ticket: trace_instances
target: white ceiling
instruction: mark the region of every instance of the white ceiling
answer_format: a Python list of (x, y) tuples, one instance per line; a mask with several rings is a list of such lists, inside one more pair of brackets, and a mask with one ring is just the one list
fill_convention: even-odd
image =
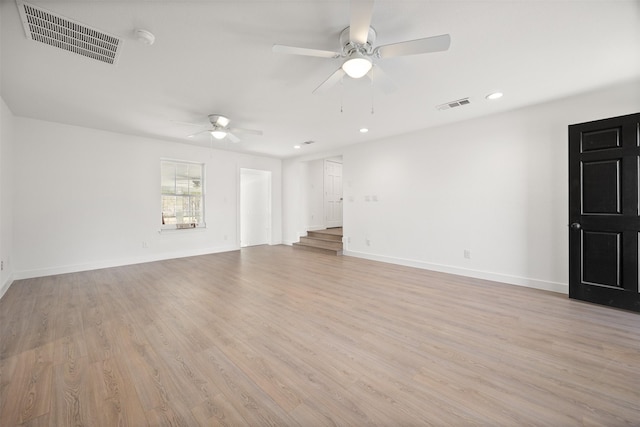
[[(1, 94), (15, 115), (130, 134), (284, 158), (340, 148), (345, 145), (380, 138), (539, 103), (640, 77), (640, 1), (521, 0), (427, 1), (380, 0), (375, 3), (372, 24), (378, 34), (375, 46), (447, 33), (453, 38), (448, 52), (384, 59), (378, 62), (400, 88), (388, 95), (366, 80), (346, 80), (322, 96), (310, 92), (341, 65), (339, 60), (276, 54), (270, 52), (273, 43), (338, 51), (338, 35), (349, 23), (349, 0), (93, 1), (27, 1), (63, 16), (125, 39), (118, 65), (109, 65), (26, 39), (15, 1), (1, 0)], [(264, 136), (243, 135), (242, 142), (210, 141), (207, 133), (194, 140), (186, 137), (199, 128), (175, 122), (207, 122), (206, 115), (213, 113), (228, 115), (232, 126), (264, 130)], [(153, 32), (157, 40), (153, 46), (142, 45), (132, 36), (137, 27)], [(439, 112), (436, 105), (469, 96), (470, 105)], [(506, 94), (501, 100), (487, 101), (484, 96), (498, 89)], [(309, 139), (316, 142), (294, 151), (293, 146)], [(369, 127), (370, 133), (360, 134), (360, 127)]]

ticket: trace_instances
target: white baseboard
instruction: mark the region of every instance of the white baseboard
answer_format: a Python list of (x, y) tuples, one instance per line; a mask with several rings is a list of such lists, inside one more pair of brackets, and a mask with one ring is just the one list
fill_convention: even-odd
[(568, 294), (568, 284), (508, 275), (497, 273), (475, 270), (452, 266), (431, 263), (413, 260), (383, 256), (354, 251), (345, 250), (343, 255), (356, 257), (371, 260), (435, 271), (486, 280), (549, 291), (566, 294)]
[(7, 279), (0, 287), (0, 299), (1, 299), (12, 284), (14, 280), (13, 278), (13, 274), (10, 274), (7, 278)]
[(173, 259), (217, 253), (228, 252), (241, 249), (236, 246), (230, 246), (226, 247), (221, 247), (159, 254), (154, 254), (146, 256), (128, 258), (93, 262), (88, 263), (28, 270), (15, 272), (15, 279), (26, 279), (61, 274), (115, 267), (129, 265)]
[[(568, 284), (508, 275), (496, 273), (462, 268), (458, 267), (377, 255), (354, 251), (345, 250), (343, 255), (400, 265), (493, 281), (561, 293), (568, 294)], [(4, 295), (14, 281), (24, 279), (106, 268), (172, 259), (234, 251), (241, 249), (235, 246), (214, 248), (165, 254), (159, 254), (125, 259), (111, 260), (89, 263), (30, 270), (16, 272), (8, 278), (6, 282), (0, 287), (0, 299)], [(281, 243), (291, 246), (294, 242), (284, 241)]]

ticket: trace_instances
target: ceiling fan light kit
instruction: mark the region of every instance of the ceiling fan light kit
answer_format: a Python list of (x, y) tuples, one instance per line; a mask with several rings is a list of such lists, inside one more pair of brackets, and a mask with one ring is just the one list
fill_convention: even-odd
[(358, 52), (356, 52), (342, 64), (342, 68), (348, 76), (353, 78), (358, 79), (365, 76), (371, 69), (373, 64), (370, 58), (365, 56)]
[(220, 140), (225, 138), (227, 136), (227, 132), (226, 132), (223, 130), (214, 130), (210, 132), (212, 136), (216, 139)]
[(206, 132), (208, 132), (214, 139), (221, 140), (226, 138), (235, 144), (241, 140), (234, 133), (240, 133), (256, 135), (261, 135), (264, 133), (259, 130), (246, 129), (242, 128), (229, 127), (230, 121), (228, 117), (218, 114), (210, 114), (208, 117), (211, 127), (210, 129), (206, 129), (187, 136), (191, 138)]

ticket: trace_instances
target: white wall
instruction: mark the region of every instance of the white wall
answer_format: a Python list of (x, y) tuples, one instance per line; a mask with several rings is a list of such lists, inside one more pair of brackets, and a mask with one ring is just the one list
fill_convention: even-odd
[[(345, 254), (349, 255), (563, 292), (568, 290), (567, 188), (568, 184), (567, 125), (640, 111), (640, 82), (635, 82), (515, 111), (348, 147), (343, 153)], [(284, 181), (295, 180), (295, 163), (307, 160), (285, 161)], [(470, 259), (463, 258), (465, 248), (470, 251)], [(285, 235), (292, 231), (286, 228)]]
[[(14, 225), (15, 277), (22, 278), (238, 249), (239, 168), (271, 170), (273, 179), (272, 204), (272, 243), (280, 244), (282, 234), (281, 211), (281, 160), (241, 154), (201, 147), (125, 135), (25, 118), (15, 118)], [(160, 220), (160, 158), (166, 158), (206, 163), (206, 229), (159, 232)]]
[(307, 215), (305, 186), (306, 188), (307, 162), (287, 160), (283, 162), (282, 167), (283, 183), (282, 190), (283, 194), (282, 217), (283, 230), (282, 231), (282, 239), (283, 243), (290, 245), (295, 242), (299, 241), (299, 236), (304, 234), (304, 229), (305, 219)]
[(3, 263), (3, 268), (0, 272), (0, 297), (2, 297), (13, 281), (13, 200), (13, 166), (14, 162), (13, 155), (13, 143), (14, 139), (13, 128), (13, 124), (14, 118), (4, 101), (0, 97), (0, 258)]

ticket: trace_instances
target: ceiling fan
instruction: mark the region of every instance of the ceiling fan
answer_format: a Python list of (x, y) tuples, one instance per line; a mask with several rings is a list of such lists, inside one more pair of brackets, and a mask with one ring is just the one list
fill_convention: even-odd
[[(342, 79), (345, 74), (352, 78), (357, 79), (369, 74), (374, 65), (373, 60), (402, 56), (445, 51), (449, 49), (451, 37), (447, 34), (373, 47), (376, 37), (376, 31), (370, 26), (374, 4), (374, 0), (350, 0), (350, 25), (342, 31), (339, 38), (341, 51), (331, 51), (274, 44), (272, 48), (273, 53), (280, 53), (338, 59), (343, 58), (342, 66), (337, 70), (315, 89), (313, 93), (324, 92)], [(377, 63), (375, 65), (376, 80), (381, 79), (384, 87), (387, 79), (386, 88), (391, 89), (391, 84)]]
[(210, 114), (208, 118), (212, 127), (211, 129), (206, 129), (187, 136), (191, 138), (203, 133), (208, 132), (214, 138), (220, 140), (227, 138), (232, 142), (236, 143), (241, 140), (234, 133), (238, 133), (258, 135), (262, 135), (264, 133), (259, 130), (246, 129), (240, 128), (233, 128), (229, 127), (230, 121), (228, 117), (218, 114)]

